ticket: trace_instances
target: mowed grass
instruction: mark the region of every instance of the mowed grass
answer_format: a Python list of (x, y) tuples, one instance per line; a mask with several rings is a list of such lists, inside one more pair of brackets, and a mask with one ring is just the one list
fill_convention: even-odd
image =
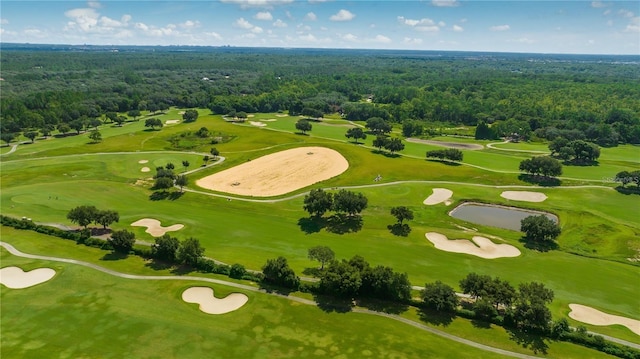
[[(227, 358), (242, 358), (303, 357), (310, 356), (347, 358), (378, 357), (416, 358), (423, 357), (451, 358), (492, 357), (496, 355), (453, 342), (390, 319), (359, 313), (327, 313), (315, 307), (260, 293), (242, 290), (249, 298), (249, 302), (238, 311), (218, 316), (201, 313), (195, 304), (184, 303), (180, 298), (182, 291), (192, 286), (208, 286), (214, 289), (216, 297), (220, 298), (239, 290), (226, 286), (200, 282), (135, 280), (118, 278), (84, 267), (56, 262), (26, 259), (10, 255), (5, 249), (0, 249), (3, 266), (17, 265), (25, 270), (46, 267), (55, 269), (57, 274), (51, 281), (26, 289), (14, 290), (3, 287), (0, 294), (3, 317), (0, 327), (3, 331), (1, 355), (11, 357), (51, 357), (52, 352), (61, 357), (137, 357), (144, 358), (221, 356)], [(150, 268), (134, 257), (114, 261), (97, 259), (106, 252), (31, 232), (9, 229), (5, 239), (23, 251), (64, 257), (68, 255), (112, 269), (133, 274), (149, 274)], [(510, 334), (502, 328), (491, 326), (480, 330), (467, 320), (459, 318), (445, 325), (430, 321), (424, 322), (414, 308), (402, 314), (409, 319), (491, 346), (532, 355), (532, 349), (510, 338)], [(601, 353), (571, 344), (544, 340), (548, 356), (561, 355), (566, 358), (607, 357)], [(167, 275), (167, 270), (158, 270), (155, 275)], [(153, 297), (153, 306), (148, 305)]]

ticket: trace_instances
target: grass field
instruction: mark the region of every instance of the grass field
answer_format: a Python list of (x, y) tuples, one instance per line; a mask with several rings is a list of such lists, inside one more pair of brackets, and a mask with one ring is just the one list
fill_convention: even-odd
[[(170, 125), (157, 132), (144, 129), (144, 118), (121, 127), (104, 126), (102, 143), (88, 145), (86, 135), (50, 139), (19, 146), (17, 151), (1, 158), (0, 167), (0, 207), (4, 215), (32, 218), (36, 221), (70, 224), (65, 216), (69, 209), (85, 203), (120, 212), (120, 221), (111, 228), (133, 230), (138, 238), (152, 243), (153, 238), (131, 223), (142, 218), (160, 219), (164, 225), (183, 223), (185, 228), (172, 234), (181, 239), (197, 237), (206, 249), (205, 255), (229, 263), (240, 263), (251, 269), (259, 269), (268, 259), (284, 255), (298, 274), (318, 264), (307, 260), (307, 249), (318, 244), (330, 246), (340, 259), (362, 254), (372, 265), (387, 265), (407, 274), (414, 285), (440, 280), (457, 288), (459, 280), (471, 271), (498, 276), (515, 284), (528, 281), (541, 281), (556, 292), (552, 310), (555, 318), (567, 316), (569, 303), (586, 304), (613, 314), (640, 319), (640, 266), (631, 260), (640, 254), (640, 222), (637, 218), (638, 195), (622, 195), (601, 180), (621, 170), (640, 169), (636, 147), (603, 148), (599, 167), (564, 167), (565, 176), (580, 179), (562, 182), (599, 185), (585, 188), (528, 188), (545, 193), (549, 199), (541, 203), (509, 201), (498, 196), (506, 189), (493, 186), (529, 186), (518, 179), (517, 164), (532, 154), (496, 150), (464, 151), (466, 165), (455, 166), (424, 160), (424, 151), (441, 147), (409, 143), (400, 157), (386, 156), (370, 148), (372, 135), (361, 146), (348, 142), (344, 135), (349, 124), (337, 118), (314, 124), (310, 135), (295, 134), (294, 124), (298, 117), (279, 117), (274, 114), (259, 114), (247, 120), (273, 119), (266, 128), (225, 122), (203, 110), (195, 123)], [(202, 156), (215, 146), (227, 160), (220, 164), (189, 175), (189, 188), (201, 190), (192, 185), (196, 179), (273, 152), (303, 145), (327, 146), (340, 152), (349, 161), (350, 169), (342, 175), (293, 193), (298, 194), (319, 187), (365, 186), (354, 190), (364, 193), (370, 201), (362, 216), (364, 225), (358, 232), (338, 234), (309, 224), (308, 215), (302, 210), (303, 198), (284, 195), (271, 202), (252, 202), (188, 192), (176, 200), (154, 200), (150, 186), (155, 167), (173, 163), (177, 172), (183, 172), (182, 161), (190, 161), (189, 171), (202, 166)], [(251, 345), (238, 351), (221, 343), (252, 342), (239, 326), (230, 338), (221, 333), (203, 335), (213, 337), (209, 349), (229, 351), (231, 357), (297, 357), (313, 355), (302, 337), (333, 337), (317, 356), (354, 357), (369, 349), (373, 357), (413, 356), (462, 357), (473, 352), (464, 350), (447, 355), (436, 348), (447, 344), (427, 345), (402, 325), (385, 323), (384, 318), (358, 318), (339, 331), (340, 314), (321, 316), (327, 323), (327, 331), (304, 332), (304, 324), (316, 320), (318, 309), (303, 308), (270, 296), (263, 304), (293, 321), (290, 328), (270, 332), (266, 353)], [(558, 240), (559, 250), (540, 252), (525, 248), (518, 232), (480, 226), (449, 217), (447, 213), (463, 200), (474, 200), (548, 211), (559, 216), (563, 232)], [(490, 260), (436, 250), (423, 234), (432, 230), (453, 238), (471, 238), (474, 234), (497, 236), (522, 250), (521, 257)], [(119, 321), (145, 305), (142, 298), (153, 298), (155, 291), (172, 293), (169, 297), (179, 298), (180, 285), (150, 283), (136, 292), (128, 283), (105, 284), (110, 278), (102, 278), (88, 297), (103, 298), (101, 293), (119, 287), (108, 299), (123, 303), (131, 301), (131, 309), (113, 309), (121, 304), (106, 307)], [(169, 137), (188, 131), (196, 131), (201, 127), (230, 136), (230, 142), (202, 145), (187, 152), (170, 151)], [(56, 243), (43, 248), (29, 242), (39, 240), (3, 227), (1, 238), (23, 250), (74, 258), (86, 256), (84, 247), (68, 246), (61, 253)], [(46, 348), (28, 335), (5, 338), (5, 313), (18, 322), (15, 307), (5, 306), (5, 296), (21, 295), (2, 289), (3, 354), (6, 346), (19, 348)], [(406, 237), (392, 236), (386, 226), (394, 222), (389, 209), (402, 204), (413, 209), (416, 218), (409, 223), (413, 231)], [(389, 339), (378, 343), (373, 339), (351, 344), (348, 333), (360, 325), (394, 328)], [(159, 331), (168, 333), (172, 321), (147, 313), (139, 313), (140, 318), (125, 323), (124, 333), (146, 328), (157, 320)], [(422, 202), (436, 186), (453, 190), (453, 205), (424, 206)], [(182, 333), (169, 345), (174, 353), (195, 356), (208, 350), (205, 344), (189, 345), (184, 354), (177, 349), (190, 337)], [(588, 327), (592, 330), (639, 343), (640, 338), (623, 327)], [(446, 330), (460, 330), (463, 337), (478, 337), (489, 342), (494, 335), (462, 324), (452, 325)], [(132, 266), (129, 260), (107, 262), (117, 270), (156, 273), (142, 264)], [(579, 357), (572, 348), (555, 343), (562, 357)], [(504, 148), (536, 150), (544, 145), (501, 144)], [(191, 325), (201, 325), (203, 334), (209, 331), (203, 321), (184, 322), (183, 333)], [(63, 266), (70, 276), (91, 276), (79, 269)], [(135, 353), (136, 347), (124, 345), (125, 337), (117, 339), (126, 354)], [(30, 319), (45, 326), (52, 323), (44, 314)], [(172, 109), (162, 120), (180, 118), (178, 109)], [(499, 341), (501, 347), (514, 346), (505, 333)], [(283, 327), (283, 321), (264, 322), (261, 327)], [(88, 347), (105, 348), (108, 342), (101, 338)], [(56, 300), (63, 302), (72, 295), (65, 288)], [(466, 142), (471, 140), (444, 136), (436, 140)], [(70, 357), (82, 356), (83, 347), (76, 346)], [(20, 260), (3, 253), (3, 264)], [(372, 181), (379, 173), (383, 178), (380, 184)], [(145, 166), (152, 168), (150, 173), (139, 172)], [(69, 318), (81, 316), (78, 308)], [(460, 226), (478, 230), (472, 234)], [(222, 327), (239, 324), (231, 320)]]

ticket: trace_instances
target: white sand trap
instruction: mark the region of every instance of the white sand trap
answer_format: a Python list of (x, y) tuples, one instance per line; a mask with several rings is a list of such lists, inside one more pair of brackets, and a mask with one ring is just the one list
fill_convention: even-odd
[(155, 219), (145, 218), (132, 223), (131, 226), (136, 226), (147, 227), (147, 230), (145, 232), (155, 237), (163, 236), (166, 232), (177, 231), (185, 227), (183, 224), (176, 224), (171, 226), (165, 227), (162, 226), (160, 221)]
[(276, 117), (286, 117), (290, 115), (284, 114), (276, 114)]
[(150, 162), (147, 160), (139, 160), (138, 163), (140, 164), (144, 164)]
[(143, 172), (149, 172), (151, 171), (149, 167), (142, 167), (140, 171)]
[(177, 113), (180, 115), (184, 115), (185, 113), (185, 111), (181, 111)]
[(249, 114), (248, 113), (247, 118), (252, 118), (256, 116), (253, 114)]
[(180, 123), (180, 120), (167, 120), (166, 119), (165, 124), (169, 125), (172, 124), (176, 124)]
[(198, 186), (211, 190), (247, 196), (275, 196), (285, 194), (313, 184), (336, 176), (347, 170), (349, 165), (346, 159), (337, 151), (322, 147), (301, 147), (271, 154), (252, 160), (237, 166), (195, 181)]
[(199, 309), (203, 312), (210, 314), (225, 314), (237, 310), (247, 303), (248, 298), (245, 294), (239, 293), (231, 293), (226, 297), (221, 299), (215, 298), (213, 289), (208, 287), (192, 287), (185, 290), (182, 294), (182, 298), (185, 302), (199, 304)]
[(48, 268), (40, 268), (25, 272), (21, 268), (13, 266), (0, 269), (0, 283), (9, 288), (16, 289), (21, 289), (30, 287), (48, 281), (56, 274), (55, 270)]
[(585, 323), (600, 326), (616, 325), (616, 324), (624, 326), (628, 328), (636, 334), (640, 336), (640, 321), (620, 316), (608, 314), (587, 306), (576, 304), (569, 304), (570, 311), (569, 317), (575, 320)]
[(261, 122), (255, 121), (249, 121), (250, 124), (254, 126), (261, 127), (263, 127), (268, 126), (266, 124)]
[(449, 240), (445, 235), (434, 232), (428, 232), (425, 235), (428, 240), (434, 244), (437, 249), (449, 252), (469, 254), (487, 259), (493, 259), (507, 257), (517, 257), (522, 253), (515, 247), (508, 244), (496, 244), (487, 238), (479, 236), (475, 236), (472, 238), (473, 242), (465, 239)]
[(274, 122), (278, 120), (276, 119), (264, 119), (260, 121), (264, 122)]
[(445, 205), (450, 205), (451, 201), (448, 200), (453, 196), (453, 192), (450, 190), (442, 188), (434, 188), (432, 194), (427, 198), (423, 202), (423, 204), (428, 205), (435, 205), (441, 203), (445, 203)]
[(503, 191), (500, 196), (506, 199), (518, 201), (535, 202), (542, 202), (548, 198), (544, 193), (537, 192), (521, 191)]

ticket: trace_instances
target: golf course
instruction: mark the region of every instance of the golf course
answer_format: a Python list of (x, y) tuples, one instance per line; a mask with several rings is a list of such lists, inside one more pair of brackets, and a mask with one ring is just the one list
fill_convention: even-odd
[[(619, 171), (640, 171), (639, 147), (629, 144), (602, 148), (597, 166), (565, 166), (555, 185), (541, 185), (523, 180), (519, 165), (523, 160), (549, 152), (548, 143), (483, 140), (444, 134), (430, 138), (428, 142), (407, 140), (396, 125), (388, 136), (402, 139), (404, 149), (393, 153), (377, 147), (371, 134), (359, 141), (344, 137), (348, 129), (365, 128), (365, 121), (350, 121), (336, 113), (311, 121), (311, 131), (296, 130), (296, 123), (307, 116), (291, 116), (285, 112), (251, 113), (242, 121), (199, 108), (196, 122), (181, 121), (187, 108), (172, 107), (162, 113), (143, 111), (137, 119), (129, 118), (122, 124), (100, 124), (101, 141), (91, 141), (88, 131), (28, 139), (20, 138), (0, 150), (0, 203), (1, 215), (79, 232), (83, 226), (68, 219), (69, 210), (82, 205), (117, 211), (119, 217), (99, 239), (106, 239), (112, 231), (126, 230), (135, 234), (135, 249), (146, 250), (164, 233), (181, 239), (196, 238), (204, 249), (203, 257), (228, 265), (240, 264), (250, 271), (260, 271), (268, 260), (282, 256), (305, 284), (317, 282), (319, 263), (309, 259), (308, 250), (318, 245), (330, 247), (338, 260), (361, 256), (374, 266), (386, 266), (407, 275), (417, 299), (424, 284), (439, 281), (461, 293), (460, 281), (471, 272), (498, 277), (517, 287), (520, 283), (541, 282), (555, 294), (550, 309), (554, 321), (565, 317), (569, 324), (640, 349), (640, 243), (639, 194), (622, 191), (612, 179)], [(253, 281), (164, 264), (132, 253), (123, 254), (32, 231), (2, 226), (1, 268), (18, 267), (1, 275), (2, 357), (55, 357), (146, 358), (176, 357), (275, 358), (327, 357), (336, 358), (491, 358), (495, 357), (604, 358), (610, 355), (578, 344), (515, 332), (498, 325), (458, 316), (451, 318), (410, 305), (394, 311), (358, 303), (346, 312), (319, 305), (319, 298), (304, 290), (282, 292)], [(470, 203), (556, 217), (561, 231), (553, 248), (536, 248), (523, 239), (522, 232), (454, 217), (461, 205)], [(317, 189), (336, 195), (342, 190), (357, 192), (368, 198), (368, 206), (357, 216), (360, 221), (337, 224), (315, 217), (305, 211), (305, 196)], [(154, 175), (167, 165), (186, 178), (186, 185), (157, 190)], [(400, 236), (389, 230), (396, 221), (391, 211), (400, 205), (411, 210), (410, 231)], [(425, 152), (449, 148), (462, 143), (463, 161), (441, 161), (425, 157)], [(620, 319), (589, 322), (589, 314), (571, 315), (572, 304), (592, 308)], [(42, 268), (54, 270), (32, 276), (33, 283), (20, 282), (31, 271)], [(164, 125), (159, 129), (144, 126), (147, 118), (159, 119)], [(212, 135), (201, 141), (191, 135), (204, 128)], [(25, 288), (11, 288), (4, 279), (23, 284)]]

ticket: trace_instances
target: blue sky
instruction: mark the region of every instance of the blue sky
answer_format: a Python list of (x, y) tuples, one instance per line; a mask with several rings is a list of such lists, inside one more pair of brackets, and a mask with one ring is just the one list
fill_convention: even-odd
[(1, 42), (114, 45), (184, 45), (340, 48), (400, 49), (594, 54), (640, 54), (640, 1), (500, 1), (416, 0), (410, 1), (264, 0), (174, 1), (55, 1), (3, 0), (0, 4), (0, 38)]

